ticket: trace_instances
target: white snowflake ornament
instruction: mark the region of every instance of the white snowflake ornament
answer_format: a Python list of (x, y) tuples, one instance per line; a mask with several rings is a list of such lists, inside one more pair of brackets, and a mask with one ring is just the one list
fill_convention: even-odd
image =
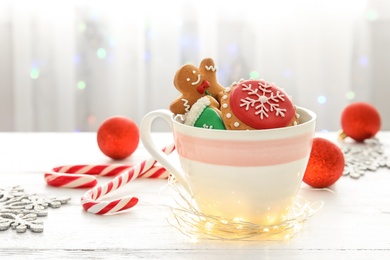
[(62, 205), (67, 203), (71, 199), (68, 197), (59, 198), (53, 197), (45, 197), (34, 194), (26, 194), (21, 186), (17, 186), (9, 188), (0, 188), (0, 231), (4, 231), (10, 228), (14, 230), (18, 233), (24, 233), (28, 229), (32, 232), (38, 233), (43, 231), (43, 221), (37, 218), (47, 216), (48, 214), (47, 210), (49, 207), (54, 208), (58, 208)]
[(363, 142), (340, 142), (340, 147), (344, 154), (345, 162), (345, 166), (343, 174), (345, 176), (349, 176), (352, 178), (357, 179), (366, 174), (366, 172), (375, 171), (379, 169), (385, 167), (390, 169), (390, 162), (387, 156), (384, 151), (383, 146), (380, 141), (376, 138), (370, 138), (372, 139), (367, 139)]
[(0, 203), (4, 202), (8, 200), (16, 198), (21, 196), (24, 195), (24, 190), (22, 187), (18, 186), (16, 186), (12, 187), (0, 188)]
[(7, 212), (0, 212), (0, 231), (4, 231), (8, 229), (10, 227), (15, 230), (16, 230), (17, 233), (24, 233), (28, 229), (35, 233), (39, 233), (43, 232), (43, 222), (39, 220), (37, 220), (38, 215), (31, 213), (25, 214), (21, 213)]

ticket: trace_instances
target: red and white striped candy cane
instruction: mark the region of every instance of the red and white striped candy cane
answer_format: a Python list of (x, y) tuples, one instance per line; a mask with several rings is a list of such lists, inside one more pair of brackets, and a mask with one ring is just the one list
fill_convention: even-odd
[[(56, 167), (51, 170), (52, 171), (45, 172), (44, 177), (47, 184), (52, 186), (64, 188), (90, 188), (96, 186), (98, 182), (97, 178), (91, 175), (110, 176), (116, 176), (134, 167), (134, 165), (108, 164), (110, 165), (68, 165)], [(140, 177), (156, 178), (160, 178), (161, 175), (167, 175), (165, 169), (161, 166), (153, 166)], [(161, 178), (165, 178), (163, 176)]]
[[(124, 172), (119, 175), (109, 182), (103, 185), (94, 187), (85, 193), (81, 199), (82, 207), (88, 212), (96, 214), (107, 214), (114, 213), (126, 210), (131, 208), (137, 204), (138, 198), (130, 196), (110, 201), (98, 200), (103, 196), (123, 186), (133, 180), (139, 177), (145, 177), (154, 178), (151, 176), (157, 176), (157, 178), (165, 178), (169, 176), (166, 172), (164, 175), (161, 169), (156, 170), (155, 172), (149, 175), (148, 171), (157, 163), (153, 158), (151, 158), (138, 164)], [(170, 154), (175, 148), (174, 144), (171, 144), (163, 149), (163, 153)]]

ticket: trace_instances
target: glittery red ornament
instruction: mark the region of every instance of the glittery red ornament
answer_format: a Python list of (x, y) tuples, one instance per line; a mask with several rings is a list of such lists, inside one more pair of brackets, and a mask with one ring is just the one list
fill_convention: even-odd
[(357, 141), (362, 142), (366, 139), (374, 137), (379, 130), (381, 126), (381, 119), (379, 113), (375, 107), (370, 104), (362, 102), (357, 102), (351, 104), (344, 108), (341, 115), (341, 125), (343, 132), (343, 136), (348, 136)]
[(100, 149), (104, 154), (113, 159), (118, 160), (124, 159), (132, 154), (136, 149), (139, 143), (140, 136), (139, 135), (139, 129), (135, 122), (128, 118), (121, 116), (115, 116), (107, 119), (103, 123), (99, 128), (97, 132), (97, 142)]
[(309, 160), (304, 176), (303, 181), (307, 184), (313, 187), (318, 188), (324, 188), (329, 186), (335, 183), (342, 175), (344, 168), (344, 156), (340, 148), (330, 141), (323, 138), (317, 137), (313, 139), (313, 144)]

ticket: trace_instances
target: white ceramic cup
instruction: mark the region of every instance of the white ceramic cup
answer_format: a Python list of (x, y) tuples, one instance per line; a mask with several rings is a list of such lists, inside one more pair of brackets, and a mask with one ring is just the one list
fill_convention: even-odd
[[(176, 120), (171, 112), (163, 109), (150, 112), (143, 119), (140, 126), (141, 136), (143, 144), (150, 154), (173, 175), (184, 186), (194, 199), (200, 211), (204, 214), (218, 216), (228, 219), (247, 221), (262, 225), (276, 224), (285, 221), (300, 187), (310, 154), (315, 128), (316, 114), (309, 110), (298, 106), (297, 111), (300, 116), (300, 124), (296, 126), (263, 130), (220, 130), (199, 128), (186, 125)], [(179, 156), (181, 167), (161, 151), (161, 147), (157, 147), (151, 136), (151, 128), (153, 121), (157, 118), (165, 119), (171, 127), (173, 133), (175, 145)]]

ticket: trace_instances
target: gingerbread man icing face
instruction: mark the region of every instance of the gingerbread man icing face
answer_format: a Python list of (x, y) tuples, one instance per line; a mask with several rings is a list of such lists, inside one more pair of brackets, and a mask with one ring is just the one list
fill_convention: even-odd
[(211, 58), (207, 58), (201, 61), (199, 69), (193, 65), (189, 64), (183, 65), (176, 73), (174, 80), (174, 84), (176, 88), (182, 94), (170, 104), (170, 111), (175, 114), (184, 114), (188, 112), (193, 104), (200, 98), (207, 95), (210, 97), (212, 107), (217, 107), (220, 105), (216, 100), (218, 93), (224, 90), (224, 87), (219, 84), (216, 77), (216, 67), (213, 60)]

